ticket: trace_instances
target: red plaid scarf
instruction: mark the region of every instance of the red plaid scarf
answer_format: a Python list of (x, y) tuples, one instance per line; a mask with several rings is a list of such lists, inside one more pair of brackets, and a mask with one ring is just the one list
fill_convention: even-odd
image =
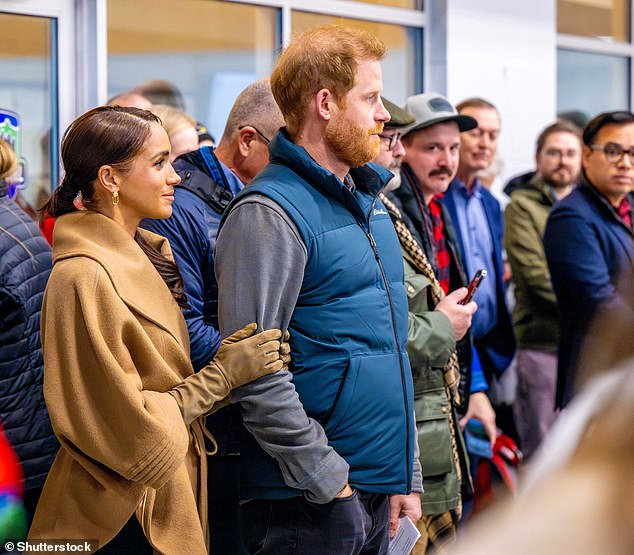
[(445, 236), (444, 223), (442, 212), (442, 201), (444, 197), (444, 193), (439, 193), (430, 200), (429, 209), (432, 221), (432, 232), (435, 249), (437, 272), (437, 277), (441, 287), (447, 295), (450, 287), (450, 261), (451, 263), (450, 253), (447, 247)]

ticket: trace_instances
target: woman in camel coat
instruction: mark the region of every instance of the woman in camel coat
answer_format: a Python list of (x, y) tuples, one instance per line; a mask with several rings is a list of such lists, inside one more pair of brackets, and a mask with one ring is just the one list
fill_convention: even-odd
[(280, 330), (271, 330), (255, 335), (255, 323), (224, 341), (213, 361), (195, 375), (189, 360), (189, 338), (180, 307), (185, 301), (184, 289), (166, 239), (137, 227), (142, 218), (170, 217), (174, 186), (180, 181), (169, 162), (170, 144), (158, 119), (149, 112), (132, 108), (101, 107), (84, 114), (71, 125), (61, 147), (66, 176), (44, 209), (57, 219), (54, 234), (53, 269), (46, 291), (42, 314), (42, 337), (45, 365), (45, 399), (61, 447), (45, 485), (29, 536), (36, 539), (97, 539), (103, 553), (172, 553), (205, 554), (208, 550), (204, 429), (200, 417), (221, 407), (232, 388), (279, 369), (287, 362), (285, 344), (280, 347)]

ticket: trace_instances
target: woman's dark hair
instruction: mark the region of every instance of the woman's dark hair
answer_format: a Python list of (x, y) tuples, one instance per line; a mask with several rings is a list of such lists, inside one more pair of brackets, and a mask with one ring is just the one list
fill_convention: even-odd
[(107, 165), (113, 166), (125, 171), (142, 149), (145, 142), (149, 137), (151, 123), (160, 123), (159, 119), (151, 112), (137, 108), (113, 106), (102, 106), (93, 109), (80, 116), (68, 127), (62, 139), (61, 154), (65, 174), (62, 181), (45, 204), (40, 209), (41, 213), (56, 217), (77, 210), (73, 201), (81, 191), (83, 207), (92, 208), (94, 199), (94, 190), (93, 185), (97, 178), (100, 167)]
[(622, 125), (634, 123), (634, 114), (627, 111), (613, 111), (611, 112), (605, 112), (598, 115), (588, 122), (583, 131), (583, 143), (587, 146), (591, 146), (597, 134), (604, 126), (612, 124)]
[[(77, 210), (74, 202), (79, 193), (85, 209), (94, 209), (94, 185), (100, 168), (106, 164), (124, 171), (128, 170), (150, 136), (152, 123), (162, 124), (160, 119), (150, 111), (132, 107), (110, 106), (101, 106), (91, 110), (80, 116), (71, 124), (64, 134), (61, 149), (61, 155), (65, 173), (62, 182), (40, 209), (40, 214), (58, 217)], [(181, 275), (176, 265), (145, 241), (137, 234), (135, 239), (166, 283), (179, 306), (186, 307), (187, 303)]]

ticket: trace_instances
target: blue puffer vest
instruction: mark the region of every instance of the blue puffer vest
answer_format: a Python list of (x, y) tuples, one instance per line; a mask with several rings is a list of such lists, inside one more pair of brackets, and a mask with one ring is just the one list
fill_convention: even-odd
[(5, 435), (18, 455), (23, 469), (25, 490), (31, 490), (42, 486), (59, 447), (51, 426), (43, 395), (43, 360), (40, 339), (40, 317), (43, 295), (51, 269), (51, 249), (33, 221), (16, 203), (10, 200), (0, 190), (0, 417)]
[[(355, 488), (376, 493), (405, 493), (410, 491), (415, 435), (412, 376), (406, 351), (407, 329), (407, 299), (403, 284), (403, 267), (400, 247), (390, 217), (377, 195), (391, 175), (377, 165), (369, 165), (350, 171), (357, 188), (353, 193), (333, 174), (315, 163), (304, 149), (291, 143), (281, 131), (270, 145), (271, 162), (237, 198), (256, 193), (265, 195), (280, 205), (298, 228), (307, 250), (308, 257), (302, 286), (290, 324), (293, 383), (308, 415), (321, 423), (332, 447), (350, 464), (349, 482)], [(247, 432), (242, 448), (243, 497), (284, 497), (300, 493), (285, 486), (277, 464), (260, 449)]]

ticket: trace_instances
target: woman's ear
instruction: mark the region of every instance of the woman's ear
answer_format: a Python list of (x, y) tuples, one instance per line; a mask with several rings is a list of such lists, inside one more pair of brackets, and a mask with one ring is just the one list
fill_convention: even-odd
[(97, 176), (97, 184), (102, 188), (112, 194), (120, 189), (119, 178), (116, 169), (109, 165), (104, 165), (99, 168)]

